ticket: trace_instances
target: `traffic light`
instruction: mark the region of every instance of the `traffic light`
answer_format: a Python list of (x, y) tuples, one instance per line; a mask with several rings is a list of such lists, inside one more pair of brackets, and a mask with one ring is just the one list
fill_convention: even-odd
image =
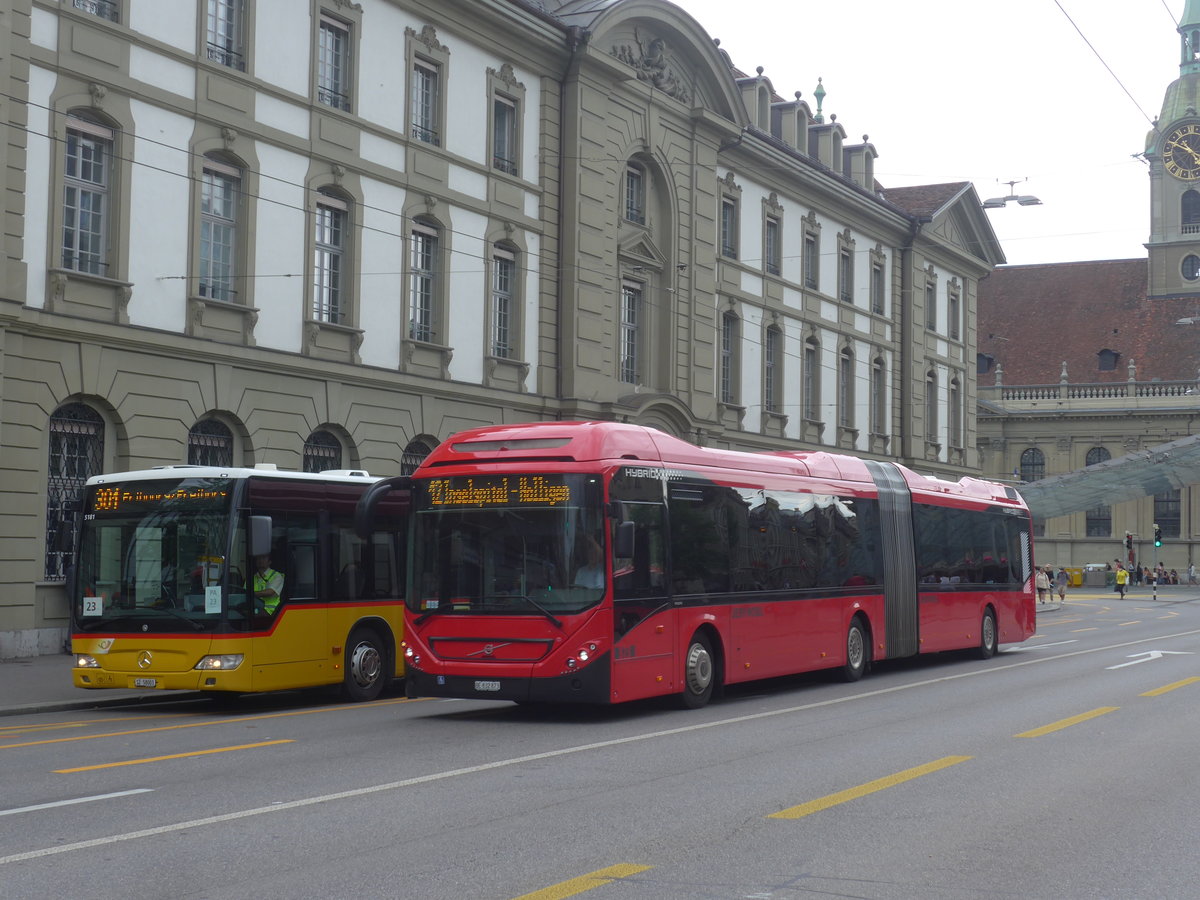
[(1157, 524), (1153, 524), (1154, 538), (1154, 547), (1162, 547), (1162, 534), (1160, 526)]
[(1127, 532), (1125, 538), (1125, 546), (1127, 550), (1133, 550), (1133, 539), (1132, 534)]

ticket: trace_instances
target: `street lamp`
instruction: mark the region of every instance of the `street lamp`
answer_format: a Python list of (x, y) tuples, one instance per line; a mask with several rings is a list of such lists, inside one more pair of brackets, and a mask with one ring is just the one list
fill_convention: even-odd
[(987, 209), (1002, 208), (1006, 206), (1009, 201), (1016, 201), (1020, 206), (1042, 205), (1042, 201), (1035, 196), (1026, 194), (1016, 195), (1014, 190), (1015, 184), (1026, 182), (1028, 178), (1018, 180), (1014, 180), (1003, 182), (997, 182), (1009, 185), (1010, 191), (1007, 196), (990, 198), (983, 202), (983, 207)]

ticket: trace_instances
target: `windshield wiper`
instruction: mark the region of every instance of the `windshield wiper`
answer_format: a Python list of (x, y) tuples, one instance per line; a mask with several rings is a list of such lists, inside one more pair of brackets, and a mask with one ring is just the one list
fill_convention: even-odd
[(563, 628), (562, 622), (537, 601), (527, 595), (514, 595), (514, 596), (529, 603), (536, 610), (544, 616), (560, 630)]

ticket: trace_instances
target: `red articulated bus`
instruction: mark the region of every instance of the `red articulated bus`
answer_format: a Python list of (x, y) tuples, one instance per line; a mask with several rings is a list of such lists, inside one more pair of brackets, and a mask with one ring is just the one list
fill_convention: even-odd
[(459, 433), (437, 448), (411, 477), (382, 481), (360, 501), (357, 528), (370, 528), (373, 505), (391, 490), (412, 490), (404, 650), (408, 696), (500, 699), (520, 702), (611, 703), (675, 694), (685, 707), (702, 707), (722, 685), (827, 668), (852, 681), (862, 677), (873, 661), (964, 648), (988, 659), (1001, 643), (1025, 641), (1035, 628), (1030, 514), (1011, 487), (967, 477), (955, 482), (922, 476), (896, 464), (822, 452), (750, 453), (701, 448), (651, 428), (610, 422), (568, 422), (487, 427)]

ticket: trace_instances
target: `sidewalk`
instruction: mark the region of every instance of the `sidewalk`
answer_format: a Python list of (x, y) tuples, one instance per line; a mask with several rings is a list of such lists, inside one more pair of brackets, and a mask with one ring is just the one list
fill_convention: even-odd
[(113, 689), (89, 690), (74, 687), (72, 679), (72, 666), (74, 658), (72, 654), (55, 654), (4, 660), (0, 660), (0, 717), (52, 711), (96, 708), (185, 699), (196, 695), (192, 692), (172, 692)]

